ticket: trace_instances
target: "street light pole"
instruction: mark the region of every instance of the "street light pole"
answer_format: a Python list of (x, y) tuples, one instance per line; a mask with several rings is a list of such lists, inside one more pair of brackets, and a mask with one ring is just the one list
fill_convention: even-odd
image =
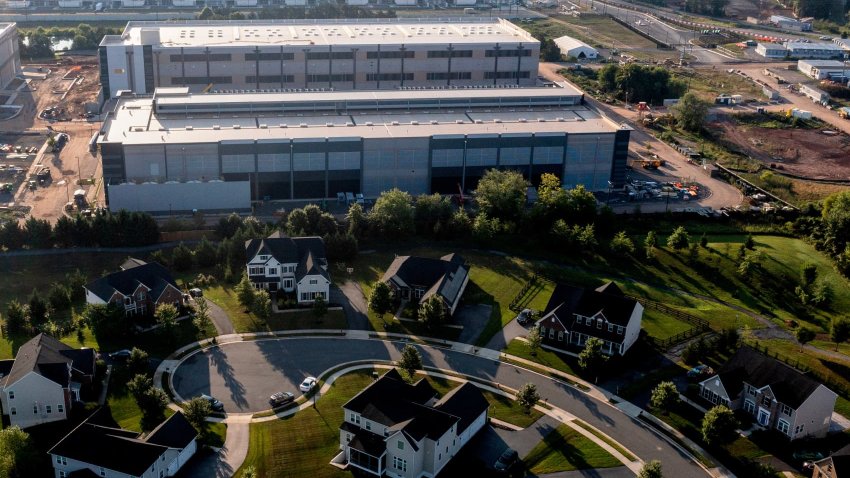
[(78, 185), (82, 185), (81, 173), (80, 164), (80, 160), (79, 156), (76, 156), (78, 169)]

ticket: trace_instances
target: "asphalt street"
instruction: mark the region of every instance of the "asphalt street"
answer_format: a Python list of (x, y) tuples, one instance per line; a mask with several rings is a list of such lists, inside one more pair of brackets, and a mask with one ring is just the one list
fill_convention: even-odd
[[(185, 400), (205, 392), (220, 399), (228, 412), (248, 412), (266, 409), (268, 397), (276, 391), (295, 391), (299, 382), (307, 375), (317, 375), (339, 364), (360, 360), (397, 360), (404, 343), (344, 338), (291, 338), (231, 343), (199, 352), (183, 362), (173, 374), (174, 388)], [(659, 459), (664, 465), (666, 475), (684, 478), (709, 476), (704, 470), (690, 460), (686, 455), (635, 420), (606, 403), (598, 401), (567, 385), (536, 373), (497, 361), (440, 348), (420, 347), (425, 365), (451, 370), (515, 388), (529, 382), (535, 383), (541, 396), (551, 404), (563, 409), (603, 431), (644, 460)]]

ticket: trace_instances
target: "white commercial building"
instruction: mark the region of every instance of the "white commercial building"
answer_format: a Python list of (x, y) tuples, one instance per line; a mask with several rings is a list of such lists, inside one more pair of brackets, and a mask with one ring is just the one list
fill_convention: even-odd
[(0, 88), (4, 88), (8, 84), (21, 73), (21, 68), (18, 33), (15, 23), (4, 23), (0, 25)]
[(788, 49), (784, 45), (773, 43), (758, 43), (755, 49), (755, 53), (762, 56), (766, 58), (779, 59), (785, 59), (788, 55)]
[(798, 63), (798, 70), (804, 74), (816, 80), (826, 80), (843, 81), (848, 71), (848, 65), (842, 61), (830, 60), (800, 60)]
[(785, 42), (784, 45), (788, 51), (788, 56), (792, 58), (803, 59), (821, 59), (844, 58), (845, 54), (844, 50), (838, 45), (834, 43), (821, 43), (793, 41), (791, 42)]
[(150, 22), (129, 22), (122, 35), (106, 35), (99, 47), (100, 79), (105, 98), (115, 97), (121, 91), (152, 94), (157, 87), (186, 86), (192, 91), (211, 90), (265, 90), (298, 88), (343, 90), (476, 85), (511, 85), (532, 86), (536, 82), (540, 44), (528, 32), (500, 18), (456, 17), (447, 19), (429, 18), (381, 19)]
[(573, 57), (579, 60), (584, 59), (596, 59), (598, 56), (598, 51), (584, 42), (568, 36), (563, 36), (553, 40), (559, 48), (562, 55), (568, 58)]
[(797, 31), (812, 31), (812, 19), (799, 19), (778, 15), (772, 15), (769, 20), (774, 25), (781, 29)]
[[(583, 105), (583, 93), (564, 83), (559, 87), (518, 88), (508, 87), (468, 87), (359, 91), (300, 91), (232, 94), (192, 94), (185, 88), (158, 89), (152, 96), (119, 98), (103, 126), (98, 141), (110, 206), (116, 191), (146, 187), (162, 191), (135, 198), (137, 210), (168, 211), (162, 204), (182, 205), (179, 193), (184, 187), (197, 191), (234, 182), (250, 183), (250, 187), (235, 189), (231, 201), (243, 204), (250, 200), (318, 200), (339, 197), (339, 193), (360, 193), (371, 199), (394, 187), (416, 194), (429, 193), (454, 194), (475, 189), (478, 179), (490, 168), (519, 170), (535, 185), (543, 173), (556, 174), (567, 188), (581, 184), (593, 191), (608, 190), (610, 180), (615, 186), (624, 182), (630, 129)], [(213, 198), (221, 210), (222, 198)]]

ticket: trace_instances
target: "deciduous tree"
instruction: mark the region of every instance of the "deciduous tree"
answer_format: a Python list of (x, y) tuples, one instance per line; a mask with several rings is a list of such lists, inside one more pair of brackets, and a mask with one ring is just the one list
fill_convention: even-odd
[(529, 329), (526, 339), (529, 349), (532, 356), (536, 356), (537, 351), (542, 343), (542, 339), (541, 330), (539, 325), (536, 324)]
[(680, 226), (675, 229), (668, 238), (667, 242), (667, 246), (675, 250), (683, 249), (688, 247), (689, 243), (689, 236), (687, 232), (684, 227)]
[(529, 414), (532, 408), (536, 405), (540, 398), (536, 385), (532, 383), (526, 383), (519, 388), (516, 395), (517, 402), (523, 410), (525, 414)]
[(638, 473), (637, 478), (663, 478), (662, 471), (662, 466), (660, 461), (656, 460), (649, 461), (651, 462), (646, 462)]
[(212, 411), (209, 401), (200, 397), (194, 397), (183, 405), (183, 413), (188, 422), (199, 432), (204, 431), (206, 423), (205, 419)]
[(378, 281), (375, 285), (368, 299), (368, 303), (369, 309), (376, 313), (383, 320), (384, 315), (392, 310), (392, 296), (390, 286), (382, 281)]
[(608, 357), (602, 352), (603, 342), (599, 338), (592, 337), (587, 340), (584, 348), (579, 355), (579, 365), (587, 374), (597, 376), (603, 364), (607, 361)]
[(738, 423), (732, 411), (727, 407), (723, 405), (719, 405), (710, 409), (704, 416), (701, 426), (701, 431), (703, 440), (710, 445), (716, 445), (721, 446), (734, 440), (737, 434), (736, 430)]
[(703, 130), (708, 112), (708, 104), (699, 98), (696, 94), (690, 92), (683, 95), (678, 104), (673, 107), (678, 126), (685, 130), (693, 132), (699, 132)]
[(401, 352), (401, 358), (397, 363), (398, 367), (406, 373), (408, 379), (412, 381), (415, 376), (416, 371), (422, 368), (422, 358), (419, 349), (409, 344), (404, 346)]
[(650, 401), (652, 407), (666, 414), (668, 410), (679, 402), (679, 394), (678, 390), (672, 381), (661, 381), (652, 391)]
[(157, 306), (154, 315), (157, 323), (160, 327), (159, 331), (163, 334), (168, 335), (171, 333), (176, 326), (177, 322), (176, 321), (179, 315), (179, 310), (172, 304), (168, 303), (164, 303)]
[(390, 239), (408, 236), (415, 231), (414, 222), (414, 209), (412, 203), (412, 198), (409, 193), (394, 188), (381, 194), (368, 214), (370, 226), (385, 238)]
[(237, 296), (239, 302), (246, 311), (250, 311), (254, 303), (257, 291), (248, 277), (247, 273), (243, 273), (241, 280), (235, 289)]
[(489, 169), (479, 181), (475, 194), (479, 209), (490, 217), (516, 223), (522, 218), (526, 202), (528, 183), (518, 171)]
[(431, 330), (443, 324), (447, 317), (447, 313), (445, 305), (441, 297), (435, 294), (430, 296), (420, 304), (418, 312), (418, 319), (427, 329)]
[(251, 306), (251, 310), (260, 320), (264, 322), (268, 321), (271, 316), (272, 310), (272, 304), (270, 295), (265, 289), (261, 289), (255, 291)]

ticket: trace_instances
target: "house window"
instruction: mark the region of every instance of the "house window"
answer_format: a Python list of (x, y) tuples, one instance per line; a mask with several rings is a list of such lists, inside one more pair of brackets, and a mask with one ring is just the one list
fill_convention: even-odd
[(788, 416), (791, 416), (792, 412), (792, 408), (789, 406), (785, 404), (782, 404), (781, 407), (781, 413)]
[(747, 385), (747, 393), (752, 396), (754, 396), (756, 395), (756, 391), (754, 387)]
[(393, 457), (393, 468), (402, 472), (406, 472), (407, 469), (406, 460), (402, 459), (398, 457)]
[(560, 341), (563, 341), (564, 335), (564, 334), (561, 330), (560, 332), (559, 330), (557, 339), (560, 343)]
[(592, 325), (592, 318), (588, 317), (586, 320), (585, 324), (589, 326)]
[(744, 410), (748, 412), (749, 413), (754, 413), (755, 409), (755, 403), (749, 399), (745, 399), (744, 404)]
[(397, 442), (397, 448), (400, 450), (404, 450), (404, 442), (400, 440), (398, 441)]
[(781, 419), (779, 419), (777, 423), (777, 429), (784, 434), (788, 434), (790, 428), (790, 424), (785, 420)]
[(316, 285), (318, 282), (319, 281), (315, 279), (311, 279), (309, 282), (310, 285)]
[(14, 391), (10, 390), (8, 392), (8, 397), (11, 401), (12, 400), (15, 398)]
[(39, 405), (35, 404), (33, 406), (33, 412), (34, 414), (38, 414), (38, 406)]
[(57, 456), (56, 459), (57, 464), (66, 465), (67, 465), (67, 457)]
[(46, 405), (46, 413), (48, 413), (48, 414), (52, 413), (52, 406), (50, 405)]
[(11, 415), (16, 415), (16, 407), (11, 407), (10, 412), (11, 410)]
[(160, 470), (159, 477), (160, 478), (164, 478), (164, 470)]
[(124, 300), (124, 304), (126, 305), (130, 305), (132, 302), (132, 298), (130, 297), (125, 297)]
[(617, 334), (619, 335), (623, 335), (624, 331), (624, 327), (621, 326), (617, 326)]
[(271, 257), (268, 255), (260, 255), (259, 258), (260, 260), (264, 260), (264, 261), (269, 259)]
[(608, 326), (608, 332), (613, 332), (614, 326), (613, 324), (609, 323)]
[(601, 319), (597, 319), (597, 329), (602, 329), (603, 327), (603, 320)]
[(62, 478), (67, 478), (67, 473), (64, 471), (60, 470), (59, 473), (59, 477)]
[(555, 335), (555, 330), (552, 328), (550, 328), (549, 331), (549, 339), (554, 339)]
[(277, 275), (277, 268), (269, 268), (268, 271), (268, 275)]
[(371, 431), (371, 422), (369, 421), (365, 421), (365, 428), (367, 431)]
[(265, 267), (249, 267), (249, 275), (264, 275), (265, 271)]
[(771, 398), (765, 395), (762, 398), (761, 402), (764, 407), (770, 407), (771, 403)]
[(351, 439), (351, 434), (347, 433), (346, 434), (346, 443), (350, 443)]
[(99, 471), (100, 476), (106, 476), (106, 471), (105, 469), (101, 467)]
[(283, 281), (284, 285), (284, 288), (289, 289), (293, 288), (293, 280), (291, 279), (287, 279)]
[(60, 413), (64, 413), (64, 405), (62, 404), (58, 404), (57, 407), (57, 412)]
[(800, 433), (803, 431), (804, 427), (805, 426), (801, 424), (796, 427), (795, 428), (795, 435)]
[(540, 333), (541, 337), (545, 337), (546, 335), (546, 328), (541, 326), (540, 329)]
[(357, 424), (358, 426), (361, 422), (361, 418), (359, 414), (356, 414), (352, 413), (351, 418), (351, 422)]

